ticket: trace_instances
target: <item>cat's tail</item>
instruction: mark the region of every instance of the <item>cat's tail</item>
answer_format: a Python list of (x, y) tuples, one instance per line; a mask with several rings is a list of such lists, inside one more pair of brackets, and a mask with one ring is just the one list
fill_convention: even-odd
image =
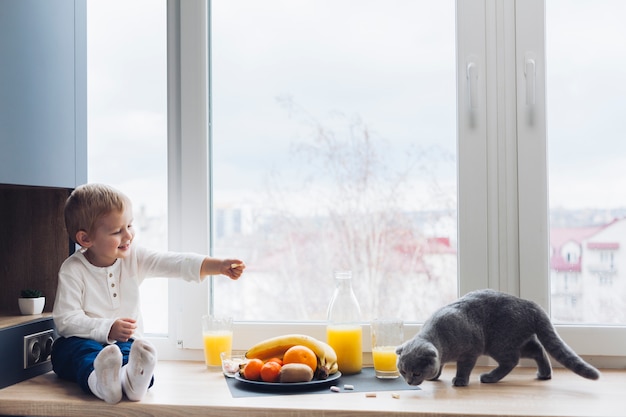
[(594, 367), (586, 362), (579, 356), (560, 338), (550, 320), (544, 312), (539, 319), (537, 335), (538, 338), (548, 353), (558, 362), (575, 373), (587, 379), (597, 380), (600, 376), (600, 372)]

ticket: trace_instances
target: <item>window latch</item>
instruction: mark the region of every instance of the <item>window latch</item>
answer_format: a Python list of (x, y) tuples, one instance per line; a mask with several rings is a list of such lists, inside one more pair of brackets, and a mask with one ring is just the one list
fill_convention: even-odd
[(468, 90), (468, 100), (469, 108), (472, 112), (478, 108), (478, 94), (477, 90), (478, 86), (478, 72), (477, 65), (474, 61), (467, 62), (466, 70), (466, 74)]
[(524, 72), (526, 79), (526, 106), (535, 106), (535, 94), (536, 90), (535, 86), (536, 80), (536, 63), (534, 58), (532, 54), (528, 53), (525, 57), (525, 61)]

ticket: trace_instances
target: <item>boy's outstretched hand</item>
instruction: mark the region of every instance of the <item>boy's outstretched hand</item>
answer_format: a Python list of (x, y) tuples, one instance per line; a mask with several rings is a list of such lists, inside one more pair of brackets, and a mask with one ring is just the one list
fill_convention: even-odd
[(238, 259), (221, 259), (208, 257), (204, 259), (201, 268), (201, 276), (215, 275), (222, 274), (234, 280), (238, 279), (242, 274), (246, 266), (244, 262)]
[(234, 280), (238, 279), (242, 274), (246, 266), (242, 261), (235, 259), (227, 259), (223, 261), (222, 269), (221, 273), (229, 277)]

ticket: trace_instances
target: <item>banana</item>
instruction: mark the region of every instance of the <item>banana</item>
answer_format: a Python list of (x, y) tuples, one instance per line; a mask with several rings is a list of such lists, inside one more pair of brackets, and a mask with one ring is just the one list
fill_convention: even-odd
[(325, 379), (330, 375), (336, 373), (338, 369), (337, 364), (337, 355), (333, 348), (326, 343), (310, 336), (302, 334), (289, 334), (266, 339), (249, 348), (245, 355), (249, 359), (257, 358), (263, 360), (267, 360), (274, 357), (282, 358), (287, 349), (296, 345), (302, 345), (308, 347), (316, 354), (318, 363), (317, 369), (315, 375), (317, 379)]

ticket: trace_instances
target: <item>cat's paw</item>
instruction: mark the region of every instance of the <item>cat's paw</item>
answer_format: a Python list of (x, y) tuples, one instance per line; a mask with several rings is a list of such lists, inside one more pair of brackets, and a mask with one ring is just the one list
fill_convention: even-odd
[(455, 377), (454, 377), (452, 381), (454, 387), (462, 387), (467, 386), (469, 382), (467, 378)]
[(497, 377), (493, 375), (490, 373), (485, 373), (480, 375), (480, 381), (483, 383), (495, 383), (501, 380), (502, 379), (501, 377)]
[(539, 373), (537, 373), (537, 379), (540, 380), (550, 380), (552, 378), (551, 374), (543, 375), (542, 375)]

